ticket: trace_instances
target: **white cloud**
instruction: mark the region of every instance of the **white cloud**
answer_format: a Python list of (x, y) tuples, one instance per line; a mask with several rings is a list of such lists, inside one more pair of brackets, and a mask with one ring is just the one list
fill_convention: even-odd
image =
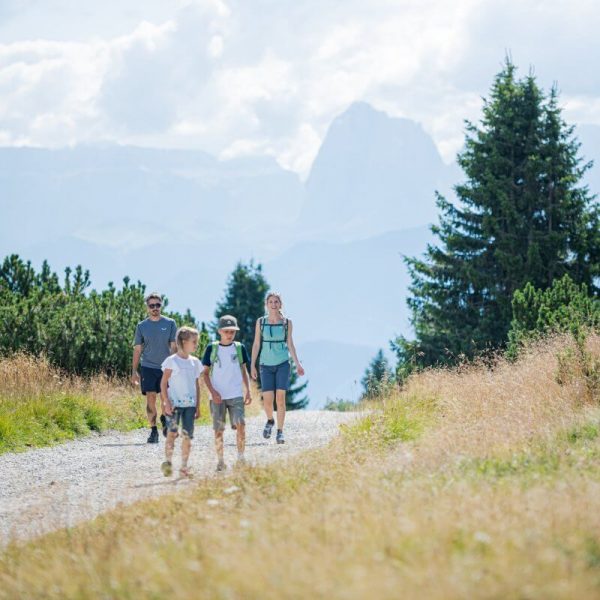
[[(543, 5), (535, 0), (506, 4), (496, 0), (484, 3), (475, 0), (371, 1), (306, 0), (302, 2), (259, 0), (177, 0), (168, 11), (164, 3), (150, 2), (146, 14), (131, 1), (109, 2), (97, 35), (76, 41), (22, 40), (0, 45), (0, 143), (54, 146), (99, 140), (143, 145), (197, 147), (221, 157), (255, 153), (272, 155), (282, 164), (305, 175), (331, 120), (353, 102), (362, 99), (387, 112), (419, 121), (433, 137), (446, 161), (450, 161), (463, 142), (463, 119), (477, 120), (482, 102), (508, 48), (524, 70), (533, 62), (544, 86), (558, 78), (568, 118), (600, 124), (600, 80), (584, 65), (594, 52), (600, 51), (597, 10), (591, 0), (558, 1)], [(137, 26), (116, 35), (107, 25), (110, 13), (128, 23), (138, 14)], [(52, 0), (46, 10), (54, 27), (56, 10), (68, 11), (65, 4)], [(81, 16), (71, 12), (73, 23)]]

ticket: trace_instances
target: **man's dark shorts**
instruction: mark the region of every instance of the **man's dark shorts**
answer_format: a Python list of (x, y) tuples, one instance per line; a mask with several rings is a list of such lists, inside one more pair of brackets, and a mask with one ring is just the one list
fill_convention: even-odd
[(140, 371), (141, 387), (141, 391), (144, 396), (148, 392), (153, 392), (160, 393), (160, 388), (163, 371), (158, 369), (142, 366)]
[(166, 423), (168, 431), (177, 433), (180, 425), (181, 425), (183, 435), (189, 437), (189, 439), (193, 439), (196, 407), (174, 407), (172, 416), (166, 416)]
[(260, 370), (261, 388), (263, 392), (273, 392), (277, 390), (283, 390), (287, 391), (289, 389), (291, 368), (289, 360), (276, 366), (260, 365)]

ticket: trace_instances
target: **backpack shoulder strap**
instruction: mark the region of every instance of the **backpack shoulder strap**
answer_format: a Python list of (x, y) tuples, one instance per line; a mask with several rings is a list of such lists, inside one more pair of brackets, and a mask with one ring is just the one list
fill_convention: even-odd
[(211, 341), (211, 346), (210, 363), (211, 361), (210, 369), (212, 373), (212, 371), (216, 362), (218, 361), (218, 354), (219, 342), (217, 341), (213, 341), (212, 343)]
[(288, 334), (289, 322), (287, 318), (284, 318), (284, 339), (287, 344), (288, 338)]
[(243, 360), (242, 346), (241, 342), (238, 341), (234, 341), (235, 348), (238, 361), (240, 365), (241, 366), (242, 366), (244, 361)]

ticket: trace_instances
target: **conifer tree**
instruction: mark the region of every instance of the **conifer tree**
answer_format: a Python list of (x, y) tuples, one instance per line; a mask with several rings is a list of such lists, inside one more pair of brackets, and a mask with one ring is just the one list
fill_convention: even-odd
[(513, 300), (513, 317), (509, 334), (509, 354), (513, 357), (517, 355), (521, 346), (528, 341), (537, 339), (550, 333), (571, 333), (575, 339), (581, 339), (587, 330), (600, 331), (600, 300), (590, 297), (585, 284), (576, 285), (567, 274), (563, 278), (555, 280), (552, 286), (544, 290), (536, 289), (530, 282), (521, 290), (516, 291)]
[(438, 194), (437, 203), (440, 213), (440, 224), (431, 228), (440, 241), (435, 245), (429, 245), (424, 257), (406, 259), (412, 279), (409, 301), (416, 338), (413, 342), (400, 337), (394, 344), (399, 357), (399, 375), (415, 367), (454, 362), (462, 356), (471, 357), (481, 351), (502, 346), (506, 341), (512, 315), (511, 303), (514, 292), (530, 282), (537, 288), (545, 289), (566, 273), (577, 283), (585, 283), (593, 294), (597, 294), (597, 278), (600, 273), (600, 236), (598, 204), (580, 180), (591, 164), (585, 164), (578, 155), (579, 145), (573, 135), (573, 129), (562, 120), (556, 87), (546, 97), (531, 73), (523, 79), (517, 79), (515, 66), (508, 58), (503, 69), (496, 77), (488, 100), (484, 101), (483, 116), (479, 127), (468, 122), (464, 151), (458, 155), (458, 163), (465, 173), (465, 182), (455, 186), (457, 201), (453, 203)]
[(363, 393), (362, 397), (367, 399), (376, 397), (385, 392), (393, 381), (394, 377), (388, 361), (384, 355), (382, 350), (380, 349), (372, 360), (361, 381), (363, 388)]
[(240, 262), (236, 265), (228, 280), (223, 300), (219, 302), (215, 311), (215, 321), (212, 325), (213, 332), (216, 333), (218, 320), (221, 316), (228, 314), (233, 315), (237, 319), (240, 330), (236, 339), (246, 346), (249, 353), (254, 339), (256, 319), (264, 314), (264, 300), (269, 288), (268, 284), (262, 272), (262, 264), (255, 265), (252, 260), (248, 265)]
[[(229, 277), (223, 300), (218, 303), (215, 313), (216, 321), (212, 323), (212, 331), (216, 334), (218, 318), (225, 314), (231, 314), (237, 318), (240, 329), (237, 338), (250, 352), (254, 341), (256, 320), (264, 314), (264, 302), (269, 286), (262, 272), (262, 266), (251, 261), (247, 264), (238, 263)], [(307, 382), (297, 385), (298, 376), (294, 365), (292, 365), (290, 388), (286, 396), (286, 407), (290, 410), (305, 408), (309, 400), (306, 395), (302, 395), (306, 388)]]

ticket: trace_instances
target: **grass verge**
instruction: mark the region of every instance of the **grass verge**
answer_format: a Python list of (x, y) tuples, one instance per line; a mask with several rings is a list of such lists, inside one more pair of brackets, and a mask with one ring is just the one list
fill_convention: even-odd
[(51, 366), (44, 360), (25, 355), (18, 355), (0, 360), (0, 453), (24, 450), (53, 444), (95, 431), (110, 429), (126, 431), (143, 426), (146, 421), (144, 402), (136, 392), (122, 380), (98, 376), (90, 379), (65, 376)]
[[(600, 447), (598, 398), (591, 398), (577, 375), (567, 383), (557, 382), (557, 356), (569, 341), (559, 340), (533, 350), (515, 365), (500, 361), (491, 368), (476, 365), (452, 371), (431, 371), (412, 378), (404, 391), (382, 399), (381, 404), (327, 447), (287, 462), (241, 470), (227, 478), (205, 480), (188, 492), (119, 509), (80, 527), (51, 534), (23, 546), (11, 545), (0, 559), (0, 597), (79, 598), (378, 598), (587, 598), (600, 597)], [(600, 357), (600, 340), (592, 337), (589, 350)]]

